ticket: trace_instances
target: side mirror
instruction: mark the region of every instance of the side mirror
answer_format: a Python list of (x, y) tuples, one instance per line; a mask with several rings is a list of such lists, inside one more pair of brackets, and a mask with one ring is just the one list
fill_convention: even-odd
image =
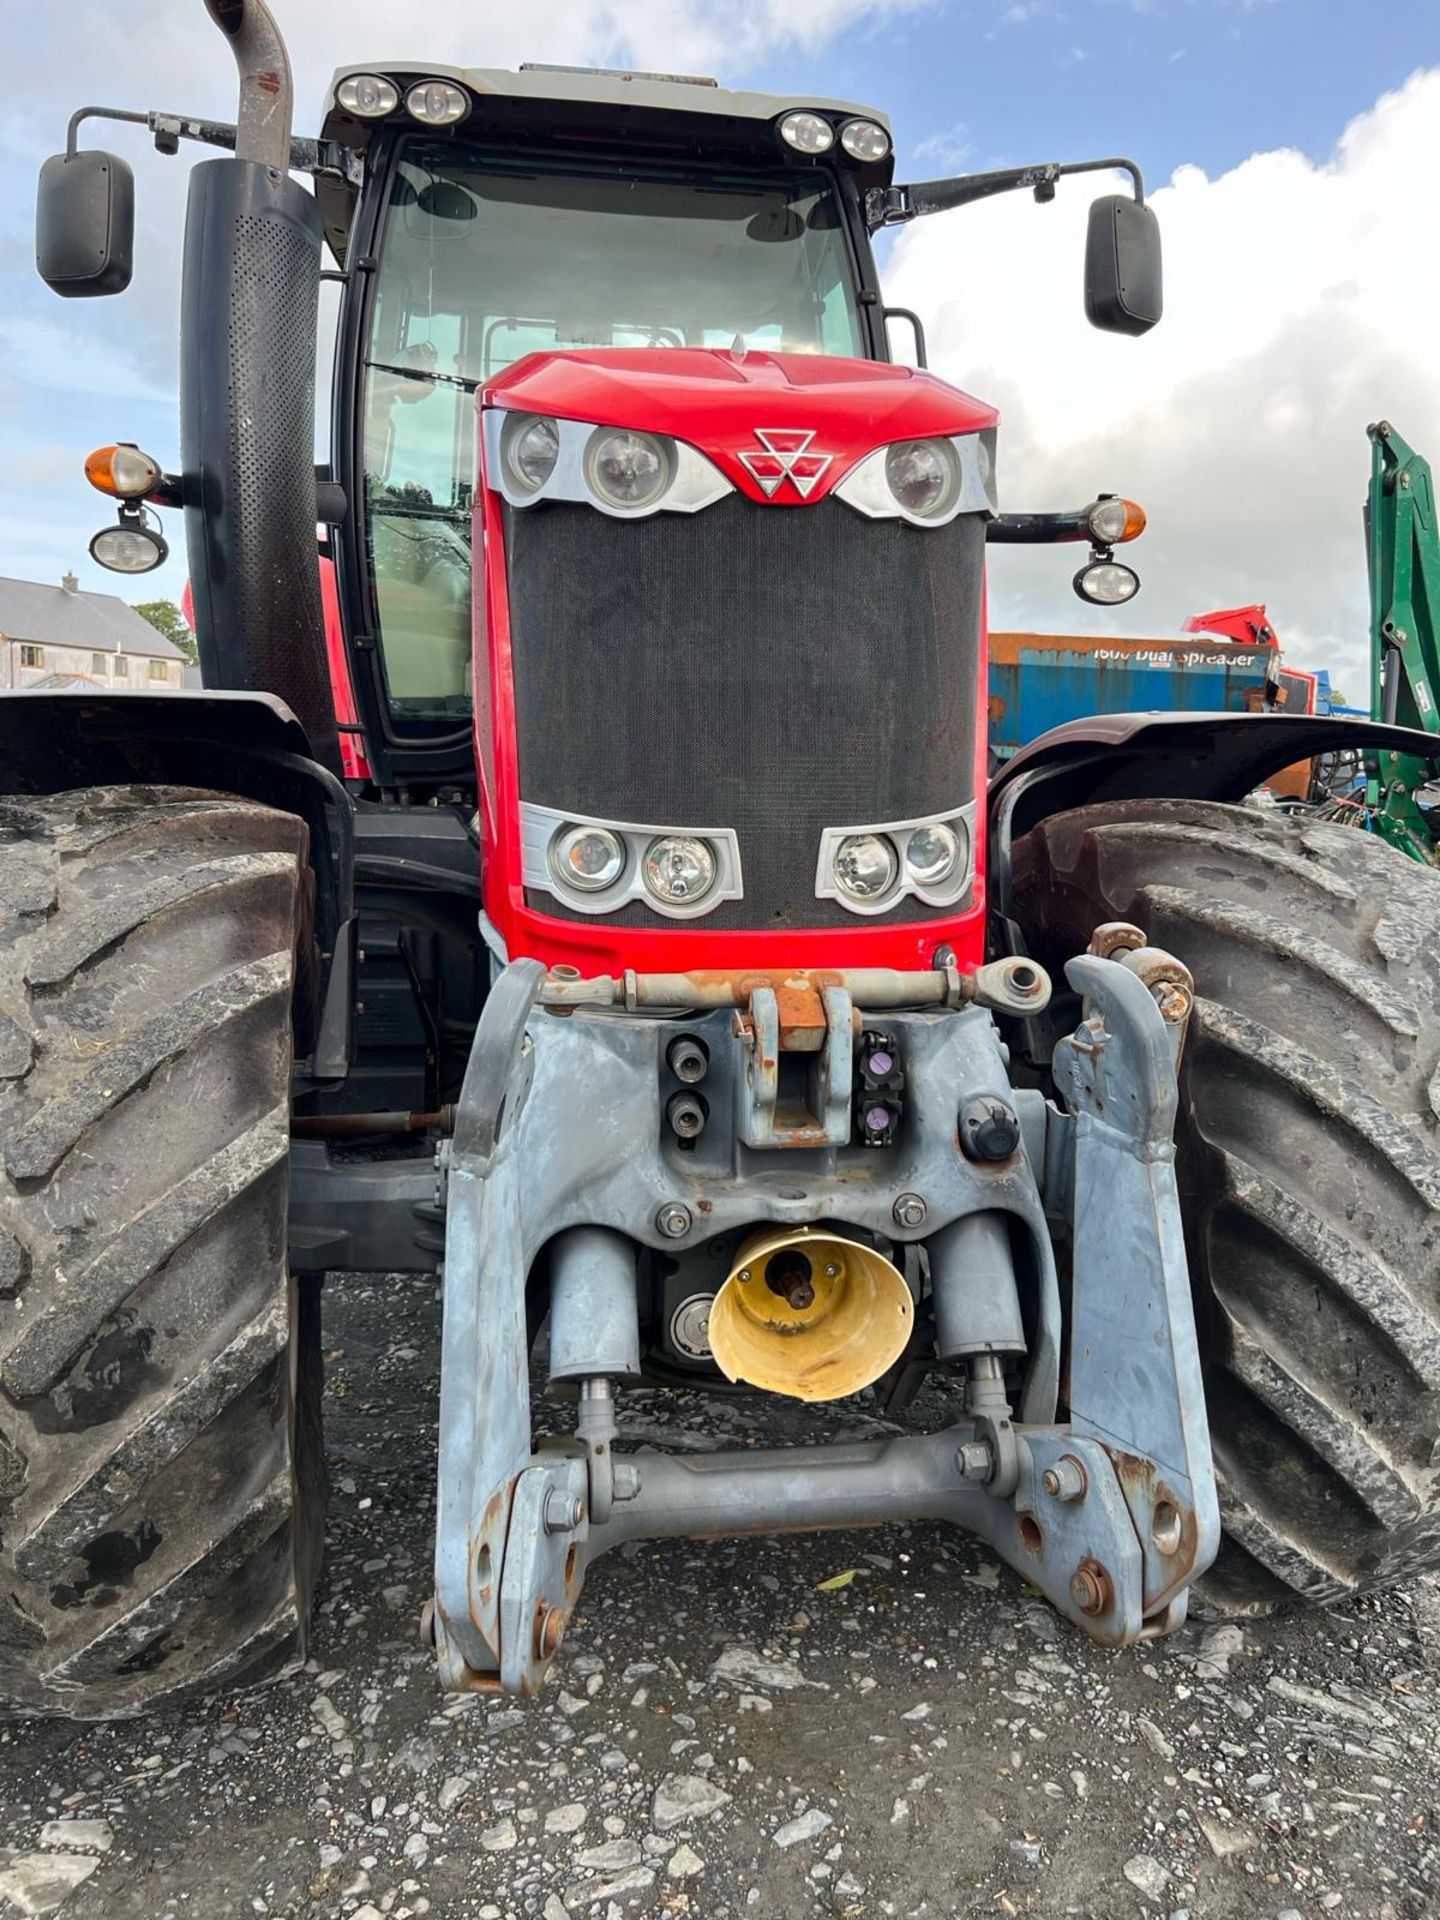
[(1163, 311), (1161, 242), (1157, 218), (1149, 206), (1127, 195), (1110, 195), (1096, 199), (1090, 207), (1085, 262), (1084, 300), (1086, 316), (1096, 328), (1129, 335), (1142, 335), (1158, 322)]
[(49, 157), (40, 171), (36, 214), (36, 262), (41, 278), (57, 293), (71, 298), (118, 294), (128, 286), (132, 275), (134, 227), (134, 185), (131, 167), (119, 156), (96, 150), (76, 151)]

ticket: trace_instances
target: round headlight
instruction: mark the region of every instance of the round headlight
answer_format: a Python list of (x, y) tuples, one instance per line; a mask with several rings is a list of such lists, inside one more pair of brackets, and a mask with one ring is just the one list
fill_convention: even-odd
[(563, 883), (584, 892), (596, 892), (611, 886), (620, 878), (625, 866), (624, 844), (615, 833), (603, 827), (574, 825), (561, 828), (552, 841), (550, 855), (552, 870)]
[(656, 504), (668, 487), (671, 475), (671, 458), (665, 443), (654, 436), (640, 432), (603, 428), (594, 433), (587, 444), (584, 457), (585, 478), (593, 494), (603, 503), (624, 512), (638, 512)]
[(1074, 575), (1073, 586), (1078, 596), (1093, 604), (1110, 606), (1127, 602), (1138, 592), (1140, 584), (1138, 575), (1130, 568), (1114, 561), (1101, 561), (1084, 567)]
[(114, 526), (102, 530), (93, 537), (89, 544), (90, 555), (100, 565), (108, 570), (129, 574), (147, 573), (160, 566), (168, 557), (168, 544), (159, 533), (150, 528), (127, 526)]
[(910, 835), (906, 850), (906, 867), (909, 878), (922, 887), (941, 887), (952, 879), (962, 864), (966, 850), (963, 824), (934, 823), (916, 828)]
[(827, 151), (834, 145), (835, 133), (829, 122), (817, 113), (803, 110), (789, 113), (781, 120), (779, 129), (782, 139), (795, 150), (807, 155), (817, 155)]
[(840, 136), (842, 147), (853, 159), (863, 162), (876, 162), (884, 160), (891, 151), (890, 137), (884, 127), (875, 122), (862, 119), (852, 119), (843, 125)]
[(850, 835), (841, 842), (834, 859), (834, 878), (839, 889), (851, 899), (868, 903), (882, 899), (893, 888), (898, 872), (898, 858), (889, 839), (873, 834)]
[(426, 126), (439, 127), (453, 125), (465, 118), (470, 110), (470, 99), (465, 91), (448, 81), (430, 80), (413, 85), (405, 95), (405, 107), (412, 117)]
[(954, 448), (945, 440), (922, 440), (897, 443), (887, 451), (885, 466), (886, 478), (894, 497), (907, 512), (921, 518), (934, 518), (946, 511), (954, 501), (959, 482), (959, 464)]
[(703, 898), (714, 886), (717, 870), (714, 850), (707, 841), (693, 836), (674, 835), (658, 837), (651, 842), (644, 856), (643, 877), (646, 888), (657, 901), (667, 905), (693, 904)]
[(370, 74), (352, 74), (342, 80), (336, 90), (336, 102), (345, 111), (357, 117), (368, 119), (384, 117), (399, 105), (399, 90), (393, 82), (386, 77)]
[(514, 415), (507, 424), (502, 446), (502, 457), (512, 484), (522, 493), (533, 493), (539, 490), (553, 473), (559, 455), (559, 436), (555, 422), (547, 417)]

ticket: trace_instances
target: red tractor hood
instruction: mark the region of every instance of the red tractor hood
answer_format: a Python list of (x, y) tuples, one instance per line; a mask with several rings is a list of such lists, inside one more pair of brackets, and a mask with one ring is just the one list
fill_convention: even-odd
[[(482, 390), (481, 404), (606, 425), (647, 430), (687, 442), (709, 456), (738, 490), (755, 500), (783, 506), (811, 504), (825, 497), (863, 455), (882, 445), (905, 439), (961, 435), (995, 427), (997, 411), (922, 371), (857, 359), (755, 351), (650, 348), (537, 353), (524, 358)], [(767, 494), (753, 468), (765, 471), (766, 454), (805, 461), (814, 481), (806, 495), (788, 486)]]

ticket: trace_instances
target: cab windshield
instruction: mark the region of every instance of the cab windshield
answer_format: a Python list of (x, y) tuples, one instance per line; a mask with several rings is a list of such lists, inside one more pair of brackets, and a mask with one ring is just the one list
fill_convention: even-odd
[(436, 718), (465, 714), (470, 704), (470, 510), (476, 475), (475, 388), (531, 351), (599, 347), (729, 347), (843, 355), (863, 354), (851, 257), (834, 191), (824, 177), (695, 181), (522, 171), (409, 148), (392, 171), (364, 374), (363, 427), (367, 542), (388, 692), (397, 714)]

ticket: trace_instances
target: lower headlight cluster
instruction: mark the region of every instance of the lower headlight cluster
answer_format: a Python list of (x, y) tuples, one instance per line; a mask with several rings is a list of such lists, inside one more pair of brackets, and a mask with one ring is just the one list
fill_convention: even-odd
[(732, 829), (694, 830), (580, 819), (531, 803), (521, 803), (522, 871), (525, 887), (547, 892), (577, 912), (605, 915), (636, 901), (669, 918), (703, 916), (725, 901), (743, 897), (738, 840)]
[(910, 895), (932, 906), (951, 906), (963, 895), (970, 882), (971, 833), (968, 808), (943, 817), (871, 827), (827, 829), (822, 838), (815, 890), (817, 898), (831, 898), (857, 914), (878, 914)]

